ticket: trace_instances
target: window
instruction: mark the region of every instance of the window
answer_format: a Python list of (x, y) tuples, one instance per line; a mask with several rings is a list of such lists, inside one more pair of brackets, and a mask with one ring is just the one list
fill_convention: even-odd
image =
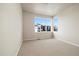
[(35, 17), (34, 20), (34, 28), (35, 26), (34, 30), (35, 28), (35, 32), (43, 32), (48, 31), (46, 32), (51, 31), (51, 19), (49, 18)]
[(59, 20), (57, 16), (55, 16), (53, 21), (54, 27), (54, 31), (58, 31), (58, 27), (59, 21), (57, 20)]

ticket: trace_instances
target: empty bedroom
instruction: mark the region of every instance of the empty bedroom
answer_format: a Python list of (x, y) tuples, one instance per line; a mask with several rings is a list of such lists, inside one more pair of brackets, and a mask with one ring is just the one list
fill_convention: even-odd
[(0, 5), (0, 56), (79, 56), (79, 25), (78, 27), (79, 23), (79, 4), (77, 3), (3, 3), (1, 4)]

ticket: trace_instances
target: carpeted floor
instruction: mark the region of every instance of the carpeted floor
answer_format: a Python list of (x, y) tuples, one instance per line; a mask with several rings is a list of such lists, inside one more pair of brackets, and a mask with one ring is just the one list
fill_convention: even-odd
[(24, 41), (18, 54), (18, 56), (79, 56), (79, 47), (74, 46), (63, 42), (55, 39), (46, 39), (44, 40), (38, 40), (28, 41)]

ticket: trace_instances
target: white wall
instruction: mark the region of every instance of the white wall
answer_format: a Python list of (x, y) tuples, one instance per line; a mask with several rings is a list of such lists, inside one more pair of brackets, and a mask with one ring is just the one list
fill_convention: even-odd
[(47, 32), (35, 33), (34, 28), (34, 23), (33, 19), (38, 16), (39, 17), (50, 17), (48, 16), (40, 15), (31, 13), (29, 12), (25, 12), (24, 10), (23, 15), (23, 24), (24, 28), (23, 26), (23, 31), (24, 35), (23, 33), (24, 40), (30, 40), (39, 39), (43, 39), (52, 38), (52, 32)]
[[(66, 9), (59, 14), (58, 14), (58, 17), (59, 17), (59, 22), (61, 25), (58, 25), (61, 26), (59, 29), (59, 31), (57, 33), (55, 33), (55, 36), (57, 39), (60, 39), (72, 43), (79, 45), (79, 4), (76, 4)], [(62, 27), (62, 29), (61, 28)], [(61, 25), (62, 25), (62, 26)]]
[(22, 42), (22, 12), (20, 4), (11, 4), (13, 3), (7, 4), (9, 3), (5, 4), (1, 3), (3, 4), (0, 4), (0, 55), (17, 55), (19, 49)]

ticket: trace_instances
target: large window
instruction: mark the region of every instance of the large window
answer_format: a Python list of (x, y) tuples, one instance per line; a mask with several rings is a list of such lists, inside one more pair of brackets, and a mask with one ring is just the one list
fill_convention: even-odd
[(54, 31), (58, 31), (58, 28), (59, 20), (57, 16), (55, 16), (53, 20), (54, 27)]
[(48, 31), (46, 32), (51, 31), (51, 19), (49, 18), (35, 17), (34, 19), (34, 23), (35, 29), (34, 27), (36, 33), (37, 32), (43, 32)]

